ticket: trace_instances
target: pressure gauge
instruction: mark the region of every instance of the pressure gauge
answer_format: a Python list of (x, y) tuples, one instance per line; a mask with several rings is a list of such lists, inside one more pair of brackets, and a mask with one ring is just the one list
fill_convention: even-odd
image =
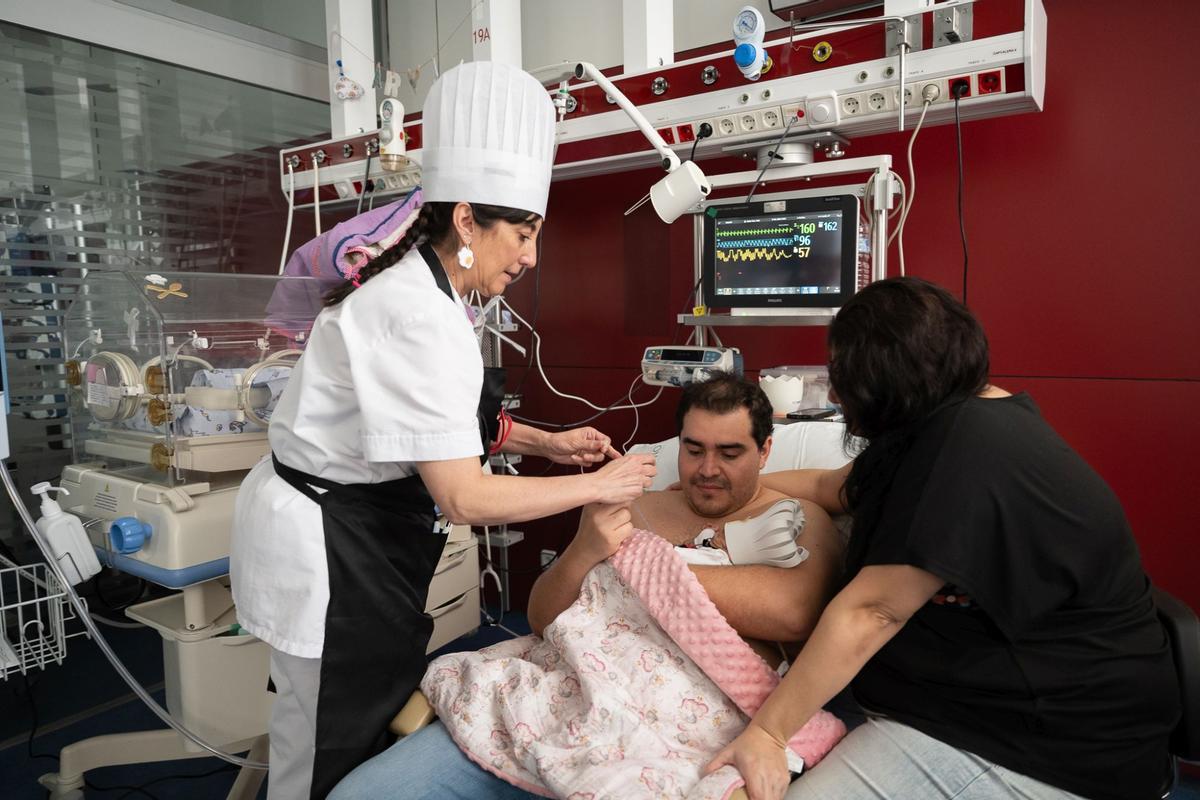
[(733, 26), (733, 33), (735, 41), (740, 42), (748, 41), (761, 36), (765, 25), (763, 16), (754, 6), (746, 6), (736, 15)]

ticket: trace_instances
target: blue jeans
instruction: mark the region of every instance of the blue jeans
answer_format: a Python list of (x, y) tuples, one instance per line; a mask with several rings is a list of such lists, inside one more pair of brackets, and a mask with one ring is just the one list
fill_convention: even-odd
[(358, 767), (340, 782), (328, 796), (328, 800), (349, 800), (399, 798), (406, 800), (525, 800), (538, 796), (517, 788), (481, 768), (468, 758), (453, 741), (439, 720), (398, 741), (392, 747)]
[(786, 795), (786, 800), (889, 800), (893, 798), (919, 798), (929, 800), (1083, 800), (1076, 795), (1012, 771), (932, 738), (910, 727), (886, 718), (868, 717), (866, 722), (853, 730), (818, 764), (795, 780)]

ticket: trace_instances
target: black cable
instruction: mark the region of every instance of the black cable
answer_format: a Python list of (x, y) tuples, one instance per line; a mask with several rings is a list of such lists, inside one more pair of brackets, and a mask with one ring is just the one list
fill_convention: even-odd
[(558, 424), (534, 420), (509, 413), (514, 419), (529, 424), (535, 424), (545, 428), (552, 428), (558, 430), (565, 430), (589, 423), (612, 410), (624, 400), (629, 399), (630, 405), (634, 402), (630, 396), (632, 391), (627, 390), (615, 400), (600, 410), (588, 417), (574, 422)]
[(752, 199), (758, 188), (766, 171), (778, 156), (778, 150), (781, 146), (789, 133), (792, 126), (799, 118), (798, 114), (793, 114), (791, 119), (789, 120), (777, 142), (768, 151), (768, 157), (766, 162), (761, 169), (753, 185), (746, 198), (745, 202), (749, 203)]
[(968, 272), (969, 258), (967, 238), (965, 227), (964, 200), (964, 166), (961, 123), (959, 109), (962, 94), (956, 90), (954, 103), (957, 147), (958, 178), (957, 199), (957, 204), (960, 227), (960, 234), (963, 252), (962, 303), (967, 306), (968, 298)]
[(58, 762), (58, 756), (51, 754), (35, 753), (33, 749), (33, 743), (39, 723), (37, 708), (33, 695), (33, 689), (36, 685), (36, 682), (31, 683), (27, 675), (22, 672), (22, 676), (26, 697), (29, 705), (31, 716), (31, 725), (27, 745), (28, 756), (32, 759), (50, 759)]
[(109, 791), (123, 789), (127, 790), (125, 794), (118, 796), (117, 800), (122, 800), (135, 792), (143, 794), (156, 799), (154, 795), (146, 791), (146, 787), (166, 781), (179, 780), (192, 780), (210, 777), (214, 775), (239, 769), (236, 765), (226, 764), (219, 767), (203, 773), (165, 776), (151, 780), (137, 786), (127, 787), (123, 786), (104, 789)]
[[(685, 302), (682, 313), (687, 314), (689, 310), (694, 307), (693, 301), (697, 296), (703, 278), (701, 276), (692, 288)], [(679, 322), (672, 338), (672, 344), (676, 344), (680, 333), (685, 323)]]
[(89, 790), (105, 792), (126, 790), (125, 794), (119, 796), (122, 798), (126, 797), (135, 792), (144, 795), (152, 800), (159, 800), (156, 796), (140, 787), (123, 785), (107, 786), (98, 785), (93, 783), (89, 780), (85, 779), (84, 784)]
[(706, 122), (701, 124), (697, 130), (696, 137), (693, 142), (688, 161), (694, 161), (697, 146), (700, 140), (712, 136), (713, 132), (713, 127)]
[(356, 211), (356, 216), (362, 214), (362, 209), (363, 201), (368, 190), (371, 160), (372, 155), (369, 149), (367, 151), (365, 172)]

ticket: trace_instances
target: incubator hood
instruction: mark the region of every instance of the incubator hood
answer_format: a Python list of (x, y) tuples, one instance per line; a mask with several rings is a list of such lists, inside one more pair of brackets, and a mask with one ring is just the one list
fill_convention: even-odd
[(73, 455), (77, 465), (101, 461), (109, 471), (140, 475), (148, 482), (172, 487), (196, 479), (195, 473), (222, 473), (246, 470), (266, 452), (265, 426), (321, 305), (321, 290), (315, 279), (271, 276), (174, 272), (148, 273), (92, 270), (83, 278), (78, 295), (65, 316), (65, 330)]

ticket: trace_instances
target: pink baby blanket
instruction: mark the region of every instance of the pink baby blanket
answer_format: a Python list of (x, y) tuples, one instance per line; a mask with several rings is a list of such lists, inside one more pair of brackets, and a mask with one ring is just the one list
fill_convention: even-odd
[[(780, 680), (726, 622), (687, 566), (663, 538), (638, 530), (609, 561), (596, 566), (585, 578), (578, 600), (545, 629), (544, 637), (521, 637), (474, 652), (449, 654), (432, 662), (421, 687), (455, 741), (478, 764), (513, 784), (543, 796), (587, 800), (652, 797), (722, 800), (743, 782), (734, 768), (727, 766), (704, 778), (701, 773), (708, 761), (743, 729), (748, 719)], [(846, 732), (841, 720), (820, 711), (789, 743), (809, 767), (821, 759)]]

